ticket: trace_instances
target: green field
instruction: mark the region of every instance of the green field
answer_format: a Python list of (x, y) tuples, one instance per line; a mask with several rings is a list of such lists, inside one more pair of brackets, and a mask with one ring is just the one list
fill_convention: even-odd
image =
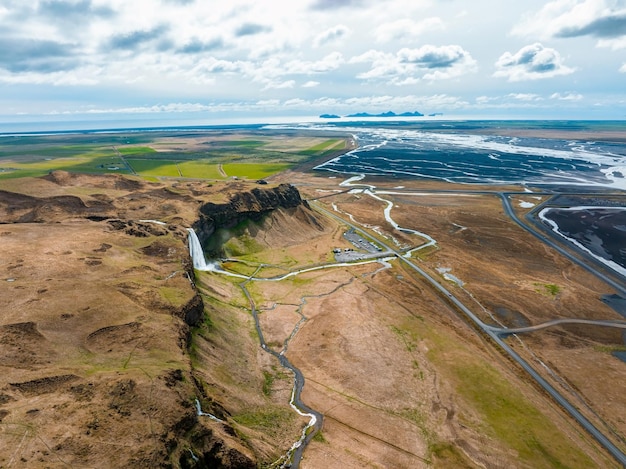
[(271, 175), (288, 169), (291, 165), (287, 163), (273, 163), (268, 164), (264, 163), (238, 163), (234, 164), (224, 164), (223, 167), (224, 172), (230, 177), (235, 176), (240, 178), (255, 179), (262, 179)]
[[(209, 130), (180, 133), (175, 131), (89, 134), (65, 134), (34, 136), (16, 136), (0, 139), (0, 179), (45, 175), (54, 170), (99, 174), (106, 173), (137, 174), (148, 179), (164, 177), (220, 180), (234, 177), (243, 179), (256, 180), (265, 178), (311, 159), (335, 154), (345, 148), (346, 140), (342, 138), (291, 135), (279, 136), (269, 132)], [(228, 138), (230, 131), (233, 139)]]
[(140, 175), (170, 177), (180, 177), (181, 175), (176, 161), (143, 159), (133, 159), (127, 158), (126, 161), (136, 173)]

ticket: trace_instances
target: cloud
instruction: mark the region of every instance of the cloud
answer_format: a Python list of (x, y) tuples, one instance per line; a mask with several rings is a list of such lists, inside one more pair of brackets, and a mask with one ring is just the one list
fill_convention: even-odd
[(307, 61), (295, 60), (287, 62), (281, 66), (283, 74), (313, 74), (324, 73), (335, 70), (341, 66), (345, 61), (342, 54), (338, 52), (332, 52), (321, 59), (316, 61)]
[(362, 7), (367, 3), (366, 0), (316, 0), (310, 7), (310, 9), (317, 10), (333, 10), (348, 7)]
[(544, 99), (540, 96), (536, 94), (530, 93), (511, 93), (506, 97), (521, 101), (540, 101)]
[(221, 59), (217, 59), (214, 57), (209, 57), (201, 60), (195, 67), (195, 71), (204, 74), (222, 73), (226, 74), (233, 73), (245, 73), (251, 66), (250, 62), (240, 61), (232, 61)]
[(625, 63), (620, 67), (619, 72), (624, 73), (626, 73), (626, 63)]
[(98, 68), (94, 67), (83, 67), (70, 70), (50, 71), (37, 71), (29, 70), (18, 73), (13, 73), (9, 72), (5, 69), (0, 68), (0, 83), (11, 84), (32, 85), (39, 86), (43, 85), (66, 86), (84, 86), (95, 85), (100, 82), (99, 77), (102, 71)]
[(94, 6), (90, 0), (83, 0), (76, 2), (70, 2), (59, 0), (47, 0), (39, 3), (38, 9), (38, 13), (50, 19), (60, 20), (64, 22), (68, 22), (83, 18), (91, 19), (94, 17), (100, 17), (109, 18), (115, 15), (115, 11), (107, 6)]
[(263, 33), (272, 32), (272, 27), (259, 24), (255, 23), (245, 23), (236, 28), (235, 32), (235, 36), (238, 37), (248, 36), (255, 35)]
[(550, 99), (554, 99), (564, 101), (579, 101), (583, 99), (583, 95), (576, 93), (553, 93), (550, 97)]
[(320, 82), (316, 81), (307, 81), (301, 86), (304, 88), (311, 88), (316, 87), (320, 85)]
[(419, 67), (430, 69), (441, 68), (449, 68), (460, 62), (464, 61), (469, 57), (469, 53), (460, 46), (456, 45), (444, 46), (438, 46), (426, 45), (417, 49), (411, 49), (405, 48), (400, 50), (397, 55), (401, 62), (415, 64)]
[(588, 36), (600, 39), (596, 45), (600, 46), (619, 48), (626, 47), (626, 10), (623, 0), (617, 0), (608, 5), (606, 0), (554, 0), (544, 5), (540, 10), (533, 14), (526, 15), (522, 22), (513, 28), (512, 33), (521, 36), (532, 36), (544, 38), (570, 38)]
[(475, 99), (476, 103), (482, 105), (482, 104), (486, 104), (496, 100), (500, 99), (499, 97), (481, 96), (480, 96)]
[(368, 80), (384, 80), (388, 83), (399, 86), (416, 84), (420, 79), (433, 81), (451, 78), (475, 72), (476, 68), (476, 61), (461, 46), (455, 45), (442, 46), (426, 45), (416, 49), (403, 48), (394, 54), (371, 50), (350, 59), (349, 63), (371, 63), (371, 67), (368, 71), (358, 74), (357, 78)]
[(612, 38), (626, 36), (626, 11), (618, 13), (610, 13), (605, 16), (597, 18), (590, 22), (584, 25), (575, 25), (564, 28), (557, 32), (557, 37), (575, 37), (588, 35), (599, 38)]
[(148, 30), (139, 30), (115, 35), (110, 38), (108, 46), (114, 49), (133, 50), (145, 43), (161, 38), (169, 28), (167, 25), (160, 25)]
[(348, 36), (351, 31), (350, 29), (343, 25), (337, 25), (318, 34), (313, 40), (313, 47), (319, 47), (338, 40), (344, 37)]
[(224, 48), (224, 41), (220, 38), (216, 38), (209, 41), (202, 41), (197, 38), (193, 38), (193, 39), (186, 43), (185, 45), (178, 49), (178, 51), (187, 54), (192, 54), (204, 52), (211, 51)]
[(612, 39), (602, 39), (598, 40), (597, 45), (599, 47), (605, 47), (610, 48), (614, 50), (617, 50), (626, 48), (626, 35), (621, 37)]
[(492, 76), (506, 78), (510, 81), (520, 81), (550, 78), (561, 75), (567, 75), (573, 73), (576, 69), (565, 66), (559, 53), (555, 49), (545, 47), (539, 43), (535, 43), (524, 47), (514, 54), (506, 52), (499, 58), (495, 65), (498, 70)]
[(71, 69), (76, 67), (79, 63), (79, 59), (76, 56), (77, 52), (75, 46), (71, 44), (66, 44), (49, 40), (24, 39), (0, 38), (0, 66), (6, 70), (14, 73), (27, 72), (52, 72)]
[(294, 88), (296, 83), (295, 80), (287, 80), (285, 81), (271, 81), (267, 82), (263, 90), (278, 89), (287, 89)]
[(376, 28), (375, 35), (378, 42), (388, 42), (394, 40), (409, 38), (419, 36), (428, 31), (441, 30), (445, 28), (442, 20), (437, 17), (431, 17), (420, 21), (416, 21), (406, 18), (391, 22), (382, 24)]

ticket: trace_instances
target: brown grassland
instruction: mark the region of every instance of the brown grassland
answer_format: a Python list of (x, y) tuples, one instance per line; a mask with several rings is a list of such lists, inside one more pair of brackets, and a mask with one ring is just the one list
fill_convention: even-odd
[[(177, 467), (194, 464), (194, 451), (210, 450), (205, 441), (222, 442), (218, 454), (223, 467), (243, 467), (230, 448), (260, 467), (272, 467), (298, 438), (307, 420), (289, 408), (293, 376), (261, 348), (240, 278), (198, 270), (191, 279), (186, 234), (203, 202), (226, 202), (233, 194), (260, 186), (244, 181), (167, 180), (151, 183), (134, 176), (104, 175), (94, 176), (58, 172), (46, 177), (13, 179), (1, 182), (0, 212), (0, 467)], [(620, 466), (516, 365), (465, 320), (452, 305), (412, 271), (396, 260), (315, 270), (276, 281), (251, 281), (246, 286), (259, 312), (260, 325), (269, 348), (284, 353), (306, 378), (301, 400), (324, 415), (323, 427), (304, 452), (301, 468), (399, 468), (432, 467), (603, 468)], [(437, 246), (413, 253), (417, 263), (447, 287), (485, 322), (514, 326), (540, 323), (555, 318), (622, 319), (599, 298), (612, 289), (515, 225), (505, 213), (497, 195), (433, 194), (427, 190), (468, 189), (441, 182), (369, 180), (380, 188), (401, 185), (422, 195), (384, 195), (395, 204), (391, 213), (398, 225), (428, 233)], [(340, 179), (308, 171), (310, 163), (268, 178), (270, 188), (283, 181), (296, 185), (304, 199), (323, 197), (308, 208), (279, 209), (224, 236), (223, 252), (236, 259), (222, 266), (240, 274), (269, 277), (333, 262), (332, 248), (353, 248), (342, 235), (348, 227), (315, 211), (316, 205), (379, 229), (370, 235), (391, 245), (418, 246), (422, 238), (397, 231), (383, 217), (384, 202), (339, 188)], [(622, 333), (609, 328), (561, 326), (506, 339), (508, 343), (626, 452), (626, 366), (610, 352), (623, 349)], [(204, 318), (188, 321), (189, 307), (198, 292), (204, 303)], [(222, 422), (196, 416), (195, 398)], [(182, 142), (162, 141), (168, 151), (198, 142)], [(437, 269), (446, 269), (464, 284), (447, 281)], [(289, 148), (287, 142), (272, 142), (276, 151)]]

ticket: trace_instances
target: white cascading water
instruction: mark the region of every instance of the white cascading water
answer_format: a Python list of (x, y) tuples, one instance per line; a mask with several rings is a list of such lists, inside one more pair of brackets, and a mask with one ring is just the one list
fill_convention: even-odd
[(195, 269), (200, 270), (210, 270), (205, 258), (202, 246), (195, 232), (192, 228), (188, 228), (189, 236), (188, 240), (189, 246), (190, 255), (192, 259), (193, 263)]

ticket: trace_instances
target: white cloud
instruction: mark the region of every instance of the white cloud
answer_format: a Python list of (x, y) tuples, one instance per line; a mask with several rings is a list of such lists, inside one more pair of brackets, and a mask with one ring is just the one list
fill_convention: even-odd
[(318, 34), (313, 40), (313, 47), (320, 47), (328, 44), (337, 42), (339, 39), (343, 38), (348, 37), (351, 32), (349, 28), (344, 25), (337, 25)]
[(596, 18), (600, 17), (606, 9), (605, 0), (599, 0), (555, 0), (547, 3), (537, 12), (526, 14), (523, 20), (513, 28), (512, 34), (527, 37), (540, 37), (545, 39), (561, 35), (565, 31), (582, 28)]
[(377, 42), (388, 42), (394, 40), (420, 36), (427, 31), (442, 30), (446, 27), (440, 17), (432, 17), (419, 21), (415, 21), (411, 19), (405, 18), (391, 22), (382, 24), (376, 28), (375, 34)]
[(394, 54), (371, 50), (350, 59), (349, 63), (371, 63), (370, 70), (358, 74), (357, 78), (368, 80), (385, 80), (388, 84), (399, 85), (414, 85), (421, 79), (431, 81), (453, 78), (476, 71), (476, 62), (469, 53), (460, 46), (456, 45), (440, 46), (426, 45), (416, 49), (403, 48)]
[(480, 96), (475, 99), (475, 100), (477, 104), (485, 104), (499, 99), (500, 98), (494, 97), (484, 96)]
[[(625, 58), (610, 52), (626, 49), (626, 0), (537, 0), (505, 4), (481, 0), (460, 5), (450, 0), (310, 0), (287, 2), (168, 0), (45, 0), (0, 2), (0, 83), (6, 90), (0, 98), (0, 108), (16, 115), (20, 109), (47, 111), (51, 109), (124, 108), (131, 112), (173, 112), (212, 99), (211, 109), (254, 111), (258, 97), (283, 99), (271, 109), (318, 109), (330, 112), (361, 111), (465, 109), (503, 105), (519, 107), (569, 105), (586, 106), (588, 101), (576, 93), (565, 91), (575, 84), (545, 90), (551, 81), (538, 79), (571, 74), (580, 63), (575, 86), (613, 110), (624, 95)], [(173, 107), (144, 108), (145, 103), (161, 103), (162, 97), (169, 96)], [(463, 79), (456, 97), (446, 94), (452, 87), (447, 81)], [(431, 97), (405, 96), (408, 90), (427, 90)], [(510, 28), (528, 8), (534, 9), (508, 34)], [(536, 80), (523, 89), (517, 84), (523, 80)], [(546, 45), (519, 46), (540, 40)], [(519, 35), (534, 38), (519, 44)], [(351, 108), (350, 99), (364, 98)], [(500, 57), (494, 69), (488, 67)], [(221, 103), (225, 96), (233, 102)]]
[(626, 35), (618, 38), (612, 39), (602, 39), (597, 42), (597, 47), (602, 47), (609, 48), (613, 50), (626, 49)]
[(587, 36), (598, 38), (597, 46), (617, 49), (626, 48), (626, 5), (623, 0), (554, 0), (544, 5), (540, 10), (533, 14), (527, 14), (521, 22), (513, 28), (512, 34), (527, 37), (539, 37), (543, 39), (554, 38), (569, 38)]
[(282, 65), (283, 69), (283, 74), (314, 74), (323, 73), (335, 70), (341, 66), (345, 61), (343, 55), (338, 52), (332, 52), (321, 59), (316, 61), (309, 61), (293, 60)]
[(296, 83), (295, 80), (275, 81), (271, 80), (273, 81), (268, 81), (263, 89), (263, 91), (269, 90), (272, 89), (283, 89), (294, 88)]
[(508, 95), (509, 96), (507, 97), (521, 101), (539, 101), (543, 99), (542, 97), (536, 94), (530, 93), (512, 93)]
[(511, 82), (549, 78), (561, 75), (567, 75), (573, 73), (576, 69), (565, 66), (559, 53), (554, 49), (545, 47), (539, 43), (535, 43), (524, 47), (514, 54), (506, 52), (499, 58), (495, 65), (498, 70), (492, 76), (506, 78)]
[(583, 99), (583, 95), (576, 93), (553, 93), (549, 98), (564, 101), (579, 101)]
[(298, 107), (305, 106), (310, 104), (309, 102), (303, 99), (299, 98), (292, 98), (294, 99), (289, 99), (285, 101), (284, 101), (283, 105), (287, 107)]
[(12, 73), (4, 69), (0, 69), (0, 83), (11, 84), (53, 85), (54, 86), (93, 86), (102, 82), (102, 69), (95, 67), (85, 67), (67, 71), (57, 71), (48, 73), (33, 71), (29, 71), (21, 73)]

